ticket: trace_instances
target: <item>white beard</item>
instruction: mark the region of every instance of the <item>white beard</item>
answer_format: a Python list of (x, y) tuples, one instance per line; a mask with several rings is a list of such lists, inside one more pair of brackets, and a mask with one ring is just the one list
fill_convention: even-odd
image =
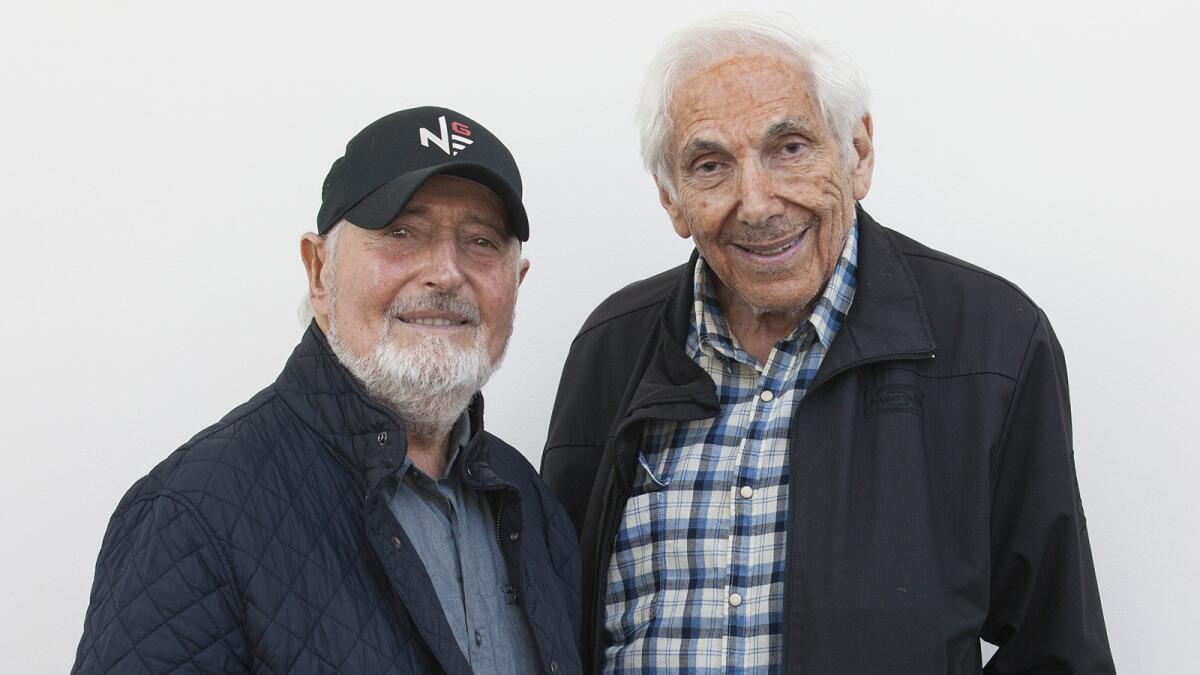
[[(329, 345), (339, 360), (364, 386), (368, 394), (392, 407), (404, 421), (409, 435), (431, 438), (448, 433), (474, 396), (487, 381), (497, 365), (491, 362), (487, 349), (488, 336), (484, 327), (478, 324), (478, 311), (453, 296), (427, 296), (419, 299), (395, 303), (383, 321), (380, 336), (369, 353), (358, 359), (339, 338), (335, 328), (335, 303), (332, 296), (329, 311)], [(419, 342), (401, 347), (392, 343), (389, 327), (395, 315), (415, 309), (449, 308), (475, 316), (476, 336), (472, 345), (463, 348), (440, 335), (425, 335)]]

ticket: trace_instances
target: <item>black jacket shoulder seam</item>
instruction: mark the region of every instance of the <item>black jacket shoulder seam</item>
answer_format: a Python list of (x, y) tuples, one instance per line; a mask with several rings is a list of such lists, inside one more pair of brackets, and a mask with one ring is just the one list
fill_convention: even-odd
[(181, 446), (181, 450), (186, 450), (198, 444), (207, 440), (216, 433), (225, 429), (240, 421), (269, 404), (274, 402), (278, 397), (274, 383), (270, 387), (271, 393), (260, 402), (249, 409), (240, 412), (234, 417), (219, 421), (201, 432)]
[[(1026, 375), (1025, 370), (1038, 332), (1045, 320), (1044, 314), (1038, 309), (1038, 317), (1027, 339), (1027, 343), (1023, 352), (1021, 362), (1017, 370), (1017, 376), (1014, 380), (1012, 395), (1006, 407), (1003, 419), (1000, 428), (1000, 432), (995, 445), (997, 452), (1003, 452), (1006, 443), (1010, 432), (1010, 423), (1013, 410), (1017, 405), (1020, 394), (1021, 376)], [(990, 477), (991, 486), (989, 492), (990, 497), (994, 497), (996, 485), (1000, 471), (996, 470), (996, 475)], [(997, 460), (1002, 463), (1006, 457), (1000, 456)]]
[(1032, 307), (1037, 309), (1036, 303), (1020, 288), (1016, 284), (1001, 276), (987, 270), (940, 257), (914, 252), (902, 252), (905, 257), (917, 258), (958, 268), (964, 271), (973, 273), (1002, 283), (1017, 294)]
[(656, 298), (643, 304), (626, 310), (618, 314), (604, 318), (604, 319), (593, 324), (585, 326), (576, 336), (573, 340), (573, 342), (593, 330), (633, 313), (645, 310), (651, 308), (656, 305), (661, 305), (665, 300), (665, 298)]

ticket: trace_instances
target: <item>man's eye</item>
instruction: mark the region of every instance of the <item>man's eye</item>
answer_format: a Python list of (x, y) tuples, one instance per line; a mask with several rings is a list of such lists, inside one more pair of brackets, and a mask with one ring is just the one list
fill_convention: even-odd
[(390, 235), (393, 237), (401, 238), (405, 238), (409, 236), (409, 232), (407, 228), (399, 227), (391, 230)]
[(791, 154), (789, 155), (799, 154), (804, 148), (804, 144), (799, 142), (791, 142), (783, 145), (783, 150), (785, 154)]
[(472, 240), (475, 245), (487, 248), (497, 248), (496, 244), (492, 241), (486, 238), (482, 237), (478, 237)]
[(706, 161), (696, 165), (696, 173), (712, 173), (719, 169), (719, 163), (715, 161)]

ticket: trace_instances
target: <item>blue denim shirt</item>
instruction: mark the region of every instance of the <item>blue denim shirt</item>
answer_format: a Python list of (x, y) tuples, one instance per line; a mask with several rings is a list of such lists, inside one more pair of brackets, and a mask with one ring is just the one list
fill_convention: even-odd
[(445, 476), (436, 480), (426, 475), (407, 458), (402, 467), (396, 491), (388, 506), (414, 546), (431, 580), (458, 644), (475, 673), (534, 673), (540, 670), (538, 654), (526, 616), (508, 579), (505, 563), (499, 548), (494, 515), (487, 495), (466, 487), (460, 477), (458, 459), (470, 436), (469, 418), (464, 414), (451, 432), (451, 452)]

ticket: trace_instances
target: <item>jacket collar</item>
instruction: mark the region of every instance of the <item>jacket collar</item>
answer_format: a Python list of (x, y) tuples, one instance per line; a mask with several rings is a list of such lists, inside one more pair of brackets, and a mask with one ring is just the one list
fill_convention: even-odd
[[(720, 410), (712, 378), (687, 355), (686, 346), (689, 324), (692, 315), (694, 294), (693, 281), (699, 252), (693, 250), (690, 260), (669, 292), (658, 320), (657, 339), (648, 344), (641, 357), (644, 364), (643, 374), (636, 387), (627, 397), (624, 408), (629, 415), (682, 421), (713, 416)], [(701, 408), (700, 414), (683, 412), (673, 407), (679, 403), (693, 403)]]
[[(275, 383), (274, 388), (287, 406), (322, 439), (343, 464), (349, 468), (364, 494), (371, 494), (387, 477), (402, 469), (406, 456), (407, 442), (404, 424), (397, 413), (369, 396), (360, 384), (339, 361), (333, 353), (323, 332), (313, 320)], [(471, 439), (465, 452), (468, 456), (481, 445), (476, 442), (482, 430), (483, 399), (477, 393), (468, 409), (471, 426)]]
[[(932, 354), (935, 346), (922, 297), (906, 261), (887, 231), (857, 204), (859, 246), (854, 300), (818, 371), (810, 391), (846, 368), (873, 361)], [(656, 338), (648, 343), (636, 371), (644, 374), (626, 394), (618, 434), (634, 421), (647, 418), (680, 421), (701, 419), (717, 415), (720, 409), (712, 379), (686, 354), (685, 347), (693, 303), (693, 282), (698, 253), (694, 251), (688, 264), (665, 299)], [(631, 452), (617, 461), (619, 471), (631, 473), (637, 457)], [(635, 450), (637, 444), (625, 444)]]
[(813, 382), (810, 391), (840, 372), (855, 365), (885, 359), (931, 355), (936, 348), (924, 302), (911, 270), (890, 234), (858, 205), (859, 243), (856, 292), (852, 305)]

